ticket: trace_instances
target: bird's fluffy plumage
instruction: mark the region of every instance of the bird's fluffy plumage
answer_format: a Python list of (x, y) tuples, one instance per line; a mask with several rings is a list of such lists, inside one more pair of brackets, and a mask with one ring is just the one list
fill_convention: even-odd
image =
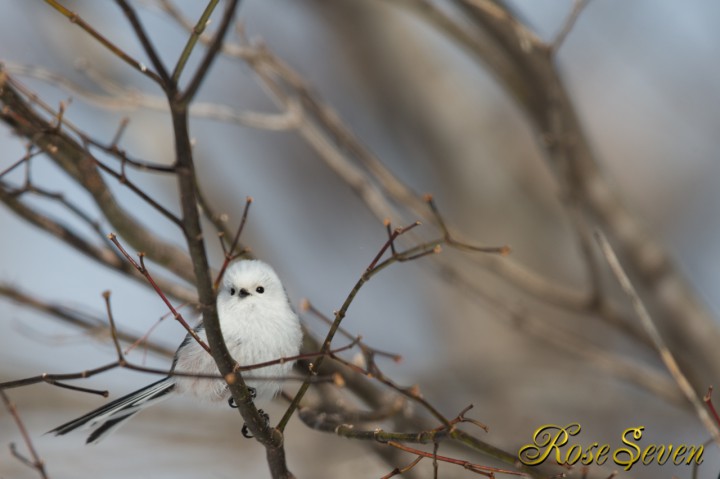
[[(284, 289), (274, 270), (267, 264), (258, 260), (242, 260), (232, 263), (226, 270), (217, 297), (217, 308), (224, 339), (232, 356), (240, 365), (245, 366), (298, 355), (302, 336), (298, 318), (291, 307)], [(78, 428), (94, 428), (87, 441), (95, 443), (106, 437), (137, 412), (168, 397), (171, 392), (193, 395), (201, 399), (212, 401), (226, 401), (231, 397), (225, 381), (179, 376), (170, 376), (119, 399), (50, 431), (60, 436)], [(176, 352), (172, 370), (180, 372), (206, 375), (219, 373), (212, 357), (188, 334)], [(288, 376), (294, 362), (289, 361), (283, 363), (243, 372), (248, 384), (257, 391), (256, 402), (267, 401), (276, 395), (282, 385), (278, 380), (266, 379)], [(202, 323), (196, 329), (198, 336), (207, 341)]]

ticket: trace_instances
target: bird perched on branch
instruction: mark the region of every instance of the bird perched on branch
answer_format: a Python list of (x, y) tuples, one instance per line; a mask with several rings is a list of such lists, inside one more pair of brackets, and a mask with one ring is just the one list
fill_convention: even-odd
[[(267, 264), (258, 260), (240, 260), (229, 265), (220, 284), (217, 296), (217, 308), (221, 329), (228, 350), (239, 365), (247, 366), (299, 355), (302, 335), (299, 320), (289, 302), (287, 295), (275, 271)], [(225, 380), (171, 375), (49, 431), (57, 435), (63, 435), (76, 429), (93, 429), (86, 443), (98, 443), (140, 411), (165, 399), (175, 392), (214, 402), (227, 401), (235, 407)], [(189, 333), (176, 351), (171, 371), (199, 375), (219, 375), (215, 360)], [(280, 391), (280, 379), (287, 376), (295, 361), (287, 361), (241, 373), (254, 393), (256, 403), (267, 402)], [(194, 330), (203, 341), (207, 341), (202, 321)]]

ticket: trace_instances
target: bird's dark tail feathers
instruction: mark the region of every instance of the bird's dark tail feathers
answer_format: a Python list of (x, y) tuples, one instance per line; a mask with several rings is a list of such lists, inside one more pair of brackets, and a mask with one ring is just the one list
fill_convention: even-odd
[(94, 429), (87, 439), (86, 443), (98, 443), (108, 436), (127, 420), (140, 411), (149, 406), (161, 401), (166, 398), (168, 393), (172, 391), (174, 384), (172, 378), (168, 377), (163, 379), (109, 403), (80, 417), (62, 425), (50, 431), (56, 435), (63, 435), (76, 429)]

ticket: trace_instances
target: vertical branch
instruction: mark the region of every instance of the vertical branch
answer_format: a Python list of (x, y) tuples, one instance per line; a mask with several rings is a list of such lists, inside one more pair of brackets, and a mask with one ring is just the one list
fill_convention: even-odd
[(226, 7), (218, 30), (200, 65), (184, 92), (167, 91), (175, 136), (176, 166), (185, 236), (192, 262), (205, 329), (212, 355), (222, 376), (226, 378), (228, 386), (248, 429), (258, 441), (265, 446), (268, 463), (273, 478), (290, 478), (294, 477), (287, 467), (281, 431), (270, 429), (265, 420), (258, 412), (252, 401), (250, 393), (241, 375), (235, 374), (234, 367), (235, 362), (228, 350), (223, 338), (217, 311), (215, 292), (211, 278), (198, 207), (195, 171), (189, 134), (188, 117), (188, 108), (221, 48), (224, 37), (234, 17), (234, 13), (239, 4), (239, 0), (229, 0)]

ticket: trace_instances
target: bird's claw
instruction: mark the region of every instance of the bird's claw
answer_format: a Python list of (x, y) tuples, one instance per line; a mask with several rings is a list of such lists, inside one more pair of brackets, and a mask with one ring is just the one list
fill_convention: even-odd
[[(241, 431), (242, 435), (246, 438), (251, 439), (249, 438), (253, 438), (253, 436), (249, 431), (246, 424), (243, 424)], [(270, 419), (268, 414), (266, 413), (261, 409), (259, 409), (258, 412), (265, 421), (265, 426), (268, 426), (269, 424)]]
[[(256, 389), (252, 387), (248, 387), (248, 390), (250, 394), (250, 398), (253, 400), (257, 397), (257, 393)], [(228, 403), (231, 408), (237, 408), (238, 406), (234, 399), (235, 398), (231, 396), (228, 400)]]

